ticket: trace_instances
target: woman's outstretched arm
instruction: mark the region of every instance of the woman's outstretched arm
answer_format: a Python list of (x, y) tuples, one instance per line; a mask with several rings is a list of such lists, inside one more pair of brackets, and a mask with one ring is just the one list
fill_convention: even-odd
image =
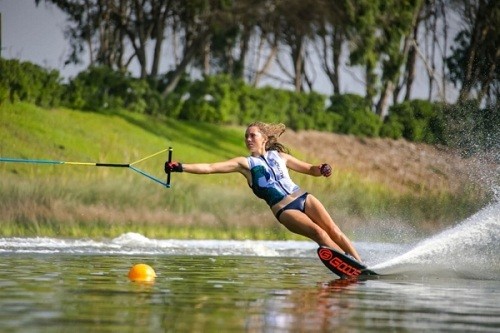
[(285, 153), (281, 153), (281, 156), (285, 159), (287, 167), (295, 171), (305, 174), (311, 175), (317, 177), (322, 176), (329, 177), (331, 174), (331, 168), (328, 164), (314, 165), (300, 160), (296, 158), (291, 155)]
[[(226, 161), (211, 163), (182, 163), (182, 171), (185, 172), (195, 174), (203, 174), (224, 173), (228, 173), (237, 172), (244, 173), (248, 168), (248, 164), (247, 160), (243, 157), (237, 157)], [(171, 163), (177, 163), (176, 161)]]

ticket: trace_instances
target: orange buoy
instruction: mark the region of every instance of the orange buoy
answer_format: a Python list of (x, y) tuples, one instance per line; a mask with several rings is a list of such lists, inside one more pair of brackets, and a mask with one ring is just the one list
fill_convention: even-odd
[(151, 282), (155, 280), (156, 276), (154, 269), (150, 266), (146, 264), (135, 264), (130, 270), (128, 274), (128, 278), (132, 281), (141, 282)]

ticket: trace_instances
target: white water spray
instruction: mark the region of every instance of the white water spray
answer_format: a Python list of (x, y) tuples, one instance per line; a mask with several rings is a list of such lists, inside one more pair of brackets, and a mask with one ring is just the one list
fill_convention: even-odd
[(485, 208), (456, 226), (421, 242), (408, 252), (371, 268), (381, 274), (405, 274), (421, 276), (452, 276), (483, 279), (499, 279), (500, 273), (500, 203), (497, 202)]

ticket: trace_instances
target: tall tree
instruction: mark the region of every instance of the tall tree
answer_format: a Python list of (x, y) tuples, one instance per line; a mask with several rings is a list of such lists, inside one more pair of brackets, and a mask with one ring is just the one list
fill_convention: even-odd
[(340, 94), (340, 69), (343, 44), (347, 42), (346, 29), (349, 23), (349, 17), (347, 12), (348, 0), (338, 1), (332, 1), (324, 0), (322, 1), (317, 1), (316, 5), (318, 8), (318, 21), (315, 22), (317, 42), (317, 52), (321, 60), (321, 64), (322, 68), (332, 85), (333, 89), (333, 94)]
[(212, 33), (211, 29), (212, 9), (209, 1), (199, 0), (189, 0), (191, 1), (176, 2), (175, 21), (179, 25), (172, 27), (176, 32), (175, 34), (182, 45), (182, 52), (178, 63), (175, 64), (175, 69), (168, 74), (168, 82), (162, 93), (165, 97), (173, 91), (184, 74), (187, 68), (195, 59), (198, 54), (198, 57), (209, 41)]
[[(116, 68), (120, 68), (123, 54), (122, 41), (119, 36), (115, 32), (115, 27), (110, 19), (111, 13), (107, 2), (102, 0), (45, 0), (46, 3), (50, 3), (56, 6), (67, 15), (69, 24), (65, 32), (70, 39), (72, 51), (66, 63), (78, 63), (82, 61), (81, 57), (86, 47), (88, 51), (90, 66), (99, 63)], [(38, 6), (43, 0), (35, 0), (35, 2)]]
[(266, 0), (230, 0), (222, 1), (217, 4), (213, 3), (211, 7), (213, 18), (211, 21), (211, 36), (201, 55), (199, 62), (203, 68), (203, 72), (207, 74), (218, 72), (223, 72), (238, 78), (243, 78), (246, 64), (246, 58), (249, 51), (251, 38), (255, 27), (261, 19), (262, 11), (260, 10), (261, 6)]
[(349, 1), (347, 8), (348, 8), (349, 22), (347, 29), (350, 53), (349, 59), (351, 65), (359, 65), (364, 67), (365, 75), (365, 98), (368, 104), (372, 105), (374, 99), (377, 93), (377, 85), (378, 83), (376, 71), (378, 59), (377, 46), (377, 18), (379, 14), (380, 0), (360, 0), (358, 1)]
[[(379, 57), (381, 58), (382, 76), (382, 87), (378, 101), (376, 105), (376, 113), (383, 118), (387, 110), (390, 98), (400, 78), (403, 66), (406, 62), (412, 43), (413, 34), (418, 24), (418, 19), (424, 4), (422, 0), (413, 0), (407, 1), (394, 0), (383, 2), (380, 13), (381, 38), (379, 40)], [(396, 11), (399, 15), (393, 15)]]
[(396, 104), (400, 96), (401, 91), (405, 91), (404, 101), (410, 100), (413, 86), (416, 76), (416, 65), (418, 56), (419, 34), (420, 23), (425, 19), (430, 7), (428, 3), (435, 2), (432, 0), (430, 1), (422, 1), (420, 7), (416, 9), (412, 26), (412, 31), (405, 36), (403, 50), (407, 54), (405, 64), (403, 65), (402, 74), (398, 82), (395, 86), (393, 94), (393, 103)]
[(289, 48), (289, 53), (293, 70), (291, 74), (286, 70), (286, 65), (279, 64), (285, 74), (287, 73), (293, 83), (296, 92), (300, 92), (304, 90), (304, 83), (308, 81), (306, 69), (307, 55), (307, 50), (309, 42), (314, 39), (312, 23), (317, 19), (318, 11), (318, 7), (314, 5), (314, 2), (303, 0), (286, 0), (281, 1), (276, 1), (276, 12), (278, 13), (276, 30), (275, 32), (283, 45)]
[(389, 102), (389, 99), (399, 81), (402, 69), (410, 49), (410, 36), (413, 32), (417, 23), (423, 0), (361, 0), (349, 2), (351, 21), (349, 25), (348, 35), (351, 46), (350, 60), (353, 65), (361, 65), (365, 67), (366, 91), (366, 99), (370, 104), (374, 103), (378, 94), (378, 100), (375, 104), (375, 112), (383, 118)]
[(480, 103), (487, 95), (498, 107), (498, 88), (500, 84), (500, 29), (500, 2), (493, 0), (475, 0), (471, 1), (455, 0), (454, 3), (462, 17), (462, 22), (466, 23), (464, 29), (459, 32), (455, 39), (455, 44), (452, 48), (452, 55), (446, 60), (450, 74), (450, 78), (456, 85), (461, 84), (458, 102), (463, 102), (471, 98), (476, 98)]
[(270, 71), (275, 60), (277, 58), (280, 40), (279, 30), (276, 23), (276, 7), (273, 0), (262, 0), (261, 5), (256, 7), (255, 11), (259, 12), (253, 31), (253, 35), (255, 42), (255, 57), (249, 63), (248, 80), (253, 86), (257, 86), (263, 78), (270, 75)]

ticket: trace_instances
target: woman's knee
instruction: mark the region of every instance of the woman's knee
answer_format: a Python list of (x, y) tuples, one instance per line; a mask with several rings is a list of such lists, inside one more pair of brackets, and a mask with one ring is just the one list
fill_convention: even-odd
[(303, 215), (297, 211), (285, 211), (280, 217), (280, 223), (286, 227), (290, 231), (307, 237), (319, 243), (323, 243), (328, 240), (329, 236), (327, 232), (318, 225), (311, 220), (305, 215)]

